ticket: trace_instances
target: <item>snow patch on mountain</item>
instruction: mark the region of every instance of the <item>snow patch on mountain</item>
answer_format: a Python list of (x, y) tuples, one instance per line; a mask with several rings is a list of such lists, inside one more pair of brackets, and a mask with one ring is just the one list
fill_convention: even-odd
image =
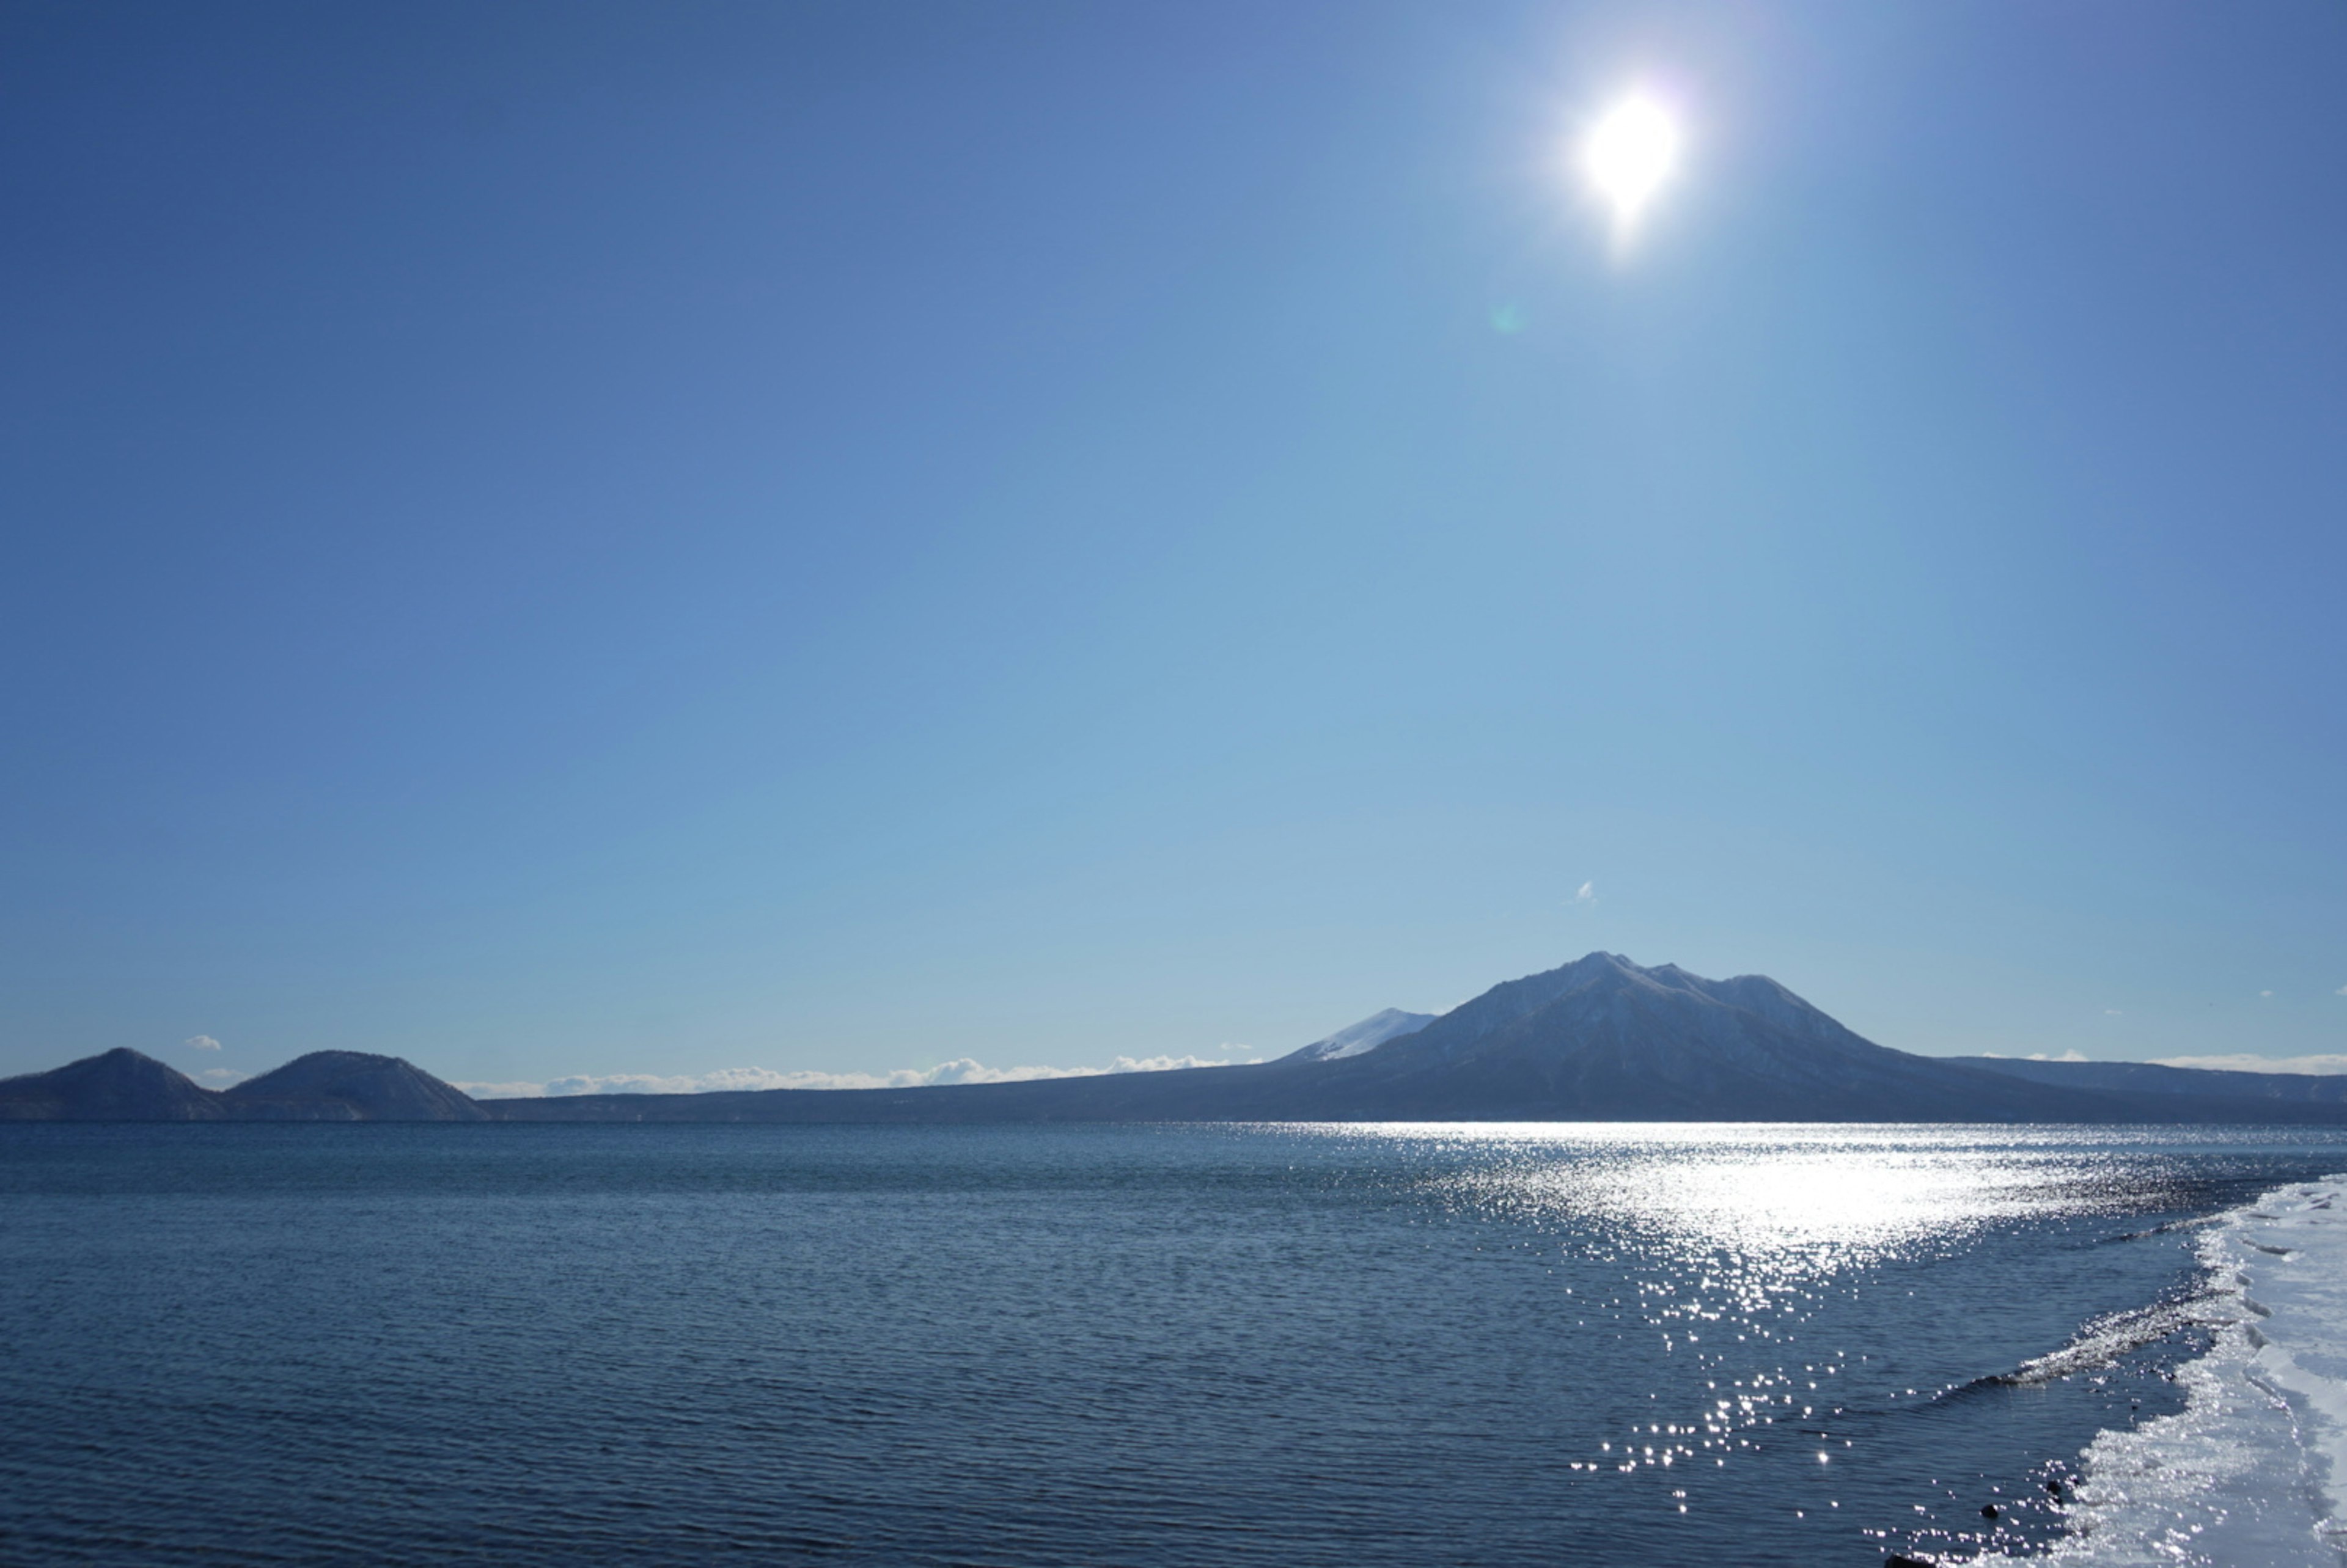
[(1387, 1009), (1296, 1050), (1285, 1061), (1328, 1061), (1361, 1055), (1394, 1039), (1418, 1031), (1439, 1016)]

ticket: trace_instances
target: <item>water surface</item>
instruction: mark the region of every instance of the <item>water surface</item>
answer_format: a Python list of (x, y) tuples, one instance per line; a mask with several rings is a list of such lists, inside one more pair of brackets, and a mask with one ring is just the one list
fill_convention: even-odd
[(2034, 1551), (2058, 1529), (2045, 1491), (2098, 1435), (2177, 1411), (2176, 1361), (2205, 1345), (2194, 1223), (2273, 1184), (2347, 1167), (2347, 1138), (2322, 1131), (1517, 1126), (983, 1128), (271, 1125), (0, 1127), (0, 1560), (47, 1563), (694, 1563), (732, 1558), (893, 1564), (1872, 1563), (1893, 1548)]

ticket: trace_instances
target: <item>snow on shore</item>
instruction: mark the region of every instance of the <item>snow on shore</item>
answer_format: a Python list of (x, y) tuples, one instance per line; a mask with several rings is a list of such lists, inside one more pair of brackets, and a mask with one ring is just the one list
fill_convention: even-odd
[(2210, 1226), (2200, 1240), (2200, 1253), (2234, 1310), (2209, 1353), (2178, 1369), (2188, 1405), (2178, 1414), (2105, 1434), (2088, 1448), (2069, 1519), (2072, 1532), (2049, 1556), (2063, 1565), (2184, 1564), (2219, 1568), (2335, 1568), (2347, 1563), (2347, 1522), (2338, 1517), (2338, 1497), (2347, 1493), (2347, 1176), (2276, 1190)]

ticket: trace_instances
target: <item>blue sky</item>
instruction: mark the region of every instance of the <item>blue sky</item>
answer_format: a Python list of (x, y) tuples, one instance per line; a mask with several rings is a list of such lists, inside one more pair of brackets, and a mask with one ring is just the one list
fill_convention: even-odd
[[(458, 1081), (1030, 1063), (1291, 1048), (1386, 1005), (1430, 1010), (1598, 947), (1714, 974), (1768, 972), (1888, 1045), (2113, 1057), (2347, 1054), (2347, 13), (2330, 4), (1799, 6), (1297, 5), (14, 6), (0, 14), (1, 398), (0, 1072), (122, 1045), (231, 1073), (323, 1046), (397, 1052)], [(1563, 150), (1585, 118), (1634, 83), (1666, 89), (1686, 116), (1686, 159), (1626, 263), (1612, 259)]]

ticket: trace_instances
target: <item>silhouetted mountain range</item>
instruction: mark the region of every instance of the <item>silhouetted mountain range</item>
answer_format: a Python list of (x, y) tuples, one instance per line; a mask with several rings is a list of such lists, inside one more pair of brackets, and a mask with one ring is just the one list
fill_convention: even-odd
[(207, 1090), (170, 1066), (128, 1048), (118, 1048), (50, 1071), (0, 1080), (0, 1121), (487, 1121), (491, 1112), (451, 1086), (398, 1058), (339, 1050), (315, 1051), (225, 1091)]
[(2347, 1122), (2347, 1079), (2201, 1071), (2134, 1064), (1927, 1058), (1872, 1044), (1765, 976), (1708, 980), (1670, 965), (1645, 968), (1617, 955), (1595, 953), (1551, 971), (1504, 983), (1439, 1017), (1388, 1010), (1270, 1063), (983, 1084), (875, 1090), (784, 1090), (475, 1101), (398, 1058), (318, 1051), (224, 1091), (207, 1091), (168, 1066), (127, 1049), (0, 1083), (0, 1120), (210, 1121), (225, 1120), (895, 1122), (1366, 1120)]
[(1947, 1059), (1963, 1064), (2058, 1087), (2134, 1093), (2212, 1095), (2251, 1101), (2347, 1104), (2347, 1074), (2323, 1075), (2178, 1068), (2157, 1063), (2034, 1060), (1986, 1057)]
[(2191, 1075), (2152, 1087), (2039, 1081), (2005, 1069), (2023, 1064), (1925, 1058), (1873, 1044), (1764, 976), (1710, 981), (1669, 965), (1647, 969), (1617, 955), (1596, 953), (1554, 970), (1502, 984), (1448, 1012), (1358, 1051), (1320, 1049), (1419, 1015), (1385, 1013), (1271, 1063), (993, 1084), (880, 1090), (730, 1091), (688, 1095), (605, 1095), (485, 1102), (493, 1115), (531, 1121), (986, 1122), (1117, 1120), (1271, 1120), (2140, 1122), (2347, 1122), (2347, 1103), (2239, 1095), (2226, 1074)]

